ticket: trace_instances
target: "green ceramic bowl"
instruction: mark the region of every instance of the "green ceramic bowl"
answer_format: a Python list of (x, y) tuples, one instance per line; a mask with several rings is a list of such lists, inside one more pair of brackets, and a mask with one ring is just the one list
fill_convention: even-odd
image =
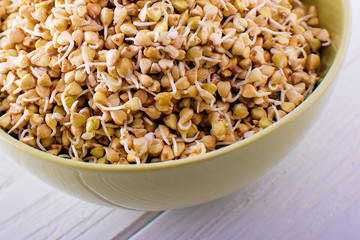
[(91, 202), (130, 209), (143, 210), (159, 210), (180, 208), (203, 203), (219, 198), (238, 190), (264, 173), (280, 161), (283, 156), (292, 149), (295, 145), (306, 133), (320, 113), (328, 99), (334, 85), (334, 81), (341, 66), (347, 50), (350, 33), (350, 9), (348, 0), (309, 0), (305, 2), (317, 5), (322, 27), (327, 28), (331, 34), (332, 44), (323, 52), (321, 69), (326, 77), (311, 96), (292, 112), (275, 124), (247, 139), (201, 156), (174, 161), (143, 165), (99, 165), (72, 161), (53, 156), (28, 146), (13, 138), (3, 131), (0, 131), (0, 145), (16, 161), (46, 182), (72, 195)]

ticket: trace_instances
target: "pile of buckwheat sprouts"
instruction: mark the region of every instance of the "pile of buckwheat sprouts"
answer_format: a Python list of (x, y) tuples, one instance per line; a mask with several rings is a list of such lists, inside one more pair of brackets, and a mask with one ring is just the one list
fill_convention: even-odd
[(319, 49), (330, 44), (329, 31), (320, 28), (315, 6), (305, 7), (299, 0), (153, 0), (149, 1), (115, 0), (1, 0), (0, 5), (1, 30), (0, 37), (0, 127), (22, 142), (53, 155), (84, 162), (119, 164), (158, 162), (200, 155), (249, 137), (279, 120), (301, 103), (314, 89), (321, 79), (316, 72), (320, 62)]

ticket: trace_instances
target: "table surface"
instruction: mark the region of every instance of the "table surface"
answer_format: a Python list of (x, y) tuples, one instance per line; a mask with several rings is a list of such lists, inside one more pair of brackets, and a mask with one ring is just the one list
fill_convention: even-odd
[[(0, 239), (125, 239), (130, 237), (134, 239), (346, 239), (358, 239), (360, 232), (358, 221), (360, 217), (360, 116), (359, 99), (360, 81), (359, 77), (360, 59), (360, 14), (353, 14), (352, 38), (348, 54), (343, 67), (335, 90), (329, 102), (316, 123), (305, 139), (272, 170), (240, 191), (224, 198), (202, 205), (184, 209), (159, 212), (139, 212), (99, 206), (76, 199), (50, 187), (18, 166), (15, 162), (6, 157), (0, 158)], [(360, 10), (360, 0), (352, 0), (352, 8)]]

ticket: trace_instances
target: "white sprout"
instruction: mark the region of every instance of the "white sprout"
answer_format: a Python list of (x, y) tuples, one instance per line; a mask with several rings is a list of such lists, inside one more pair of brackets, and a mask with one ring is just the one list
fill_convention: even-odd
[(88, 62), (90, 63), (85, 63), (77, 67), (77, 69), (83, 68), (83, 67), (98, 66), (107, 66), (107, 63), (105, 62)]
[(236, 17), (236, 15), (232, 15), (226, 19), (222, 25), (222, 27), (223, 27), (232, 20)]
[(267, 28), (261, 27), (262, 28), (258, 28), (260, 29), (264, 32), (266, 32), (274, 35), (278, 35), (287, 36), (287, 37), (291, 36), (291, 33), (287, 32), (278, 32), (271, 30)]
[(78, 100), (76, 100), (72, 105), (70, 109), (70, 113), (72, 113), (76, 111), (76, 107), (78, 103)]
[(168, 3), (165, 5), (169, 8), (171, 13), (174, 13), (174, 7), (173, 7), (171, 2), (168, 0), (164, 0)]
[(23, 90), (19, 87), (13, 91), (13, 94), (17, 94)]
[(65, 99), (65, 95), (64, 91), (61, 95), (61, 100), (63, 107), (67, 114), (71, 113), (70, 112), (66, 103)]
[(235, 131), (238, 127), (241, 122), (241, 120), (238, 120), (235, 124), (232, 129), (232, 131)]
[(33, 102), (37, 101), (41, 99), (40, 97), (37, 97), (33, 98), (22, 98), (21, 100), (25, 102)]
[(224, 0), (219, 0), (223, 8), (227, 11), (228, 11), (228, 9)]
[(46, 152), (47, 151), (45, 147), (41, 144), (40, 139), (38, 136), (36, 139), (36, 143), (39, 148), (43, 151)]
[(45, 100), (44, 107), (44, 111), (45, 113), (47, 109), (49, 104), (49, 99), (47, 98)]
[(73, 153), (75, 158), (79, 158), (78, 153), (74, 145), (71, 145), (71, 149)]
[(174, 80), (170, 72), (168, 71), (167, 70), (167, 75), (169, 79), (170, 84), (172, 89), (172, 93), (173, 95), (176, 94), (177, 90), (176, 86), (174, 82)]
[(28, 129), (24, 129), (26, 130), (22, 131), (19, 137), (19, 139), (23, 139), (27, 133), (30, 133), (30, 130)]
[(25, 120), (28, 117), (29, 113), (29, 112), (26, 108), (23, 114), (18, 120), (16, 123), (8, 132), (9, 133), (13, 132), (14, 130), (18, 128), (18, 126), (20, 126)]
[(269, 21), (274, 25), (281, 30), (283, 30), (284, 32), (285, 28), (284, 26), (280, 24), (276, 21), (271, 18), (269, 18)]
[(192, 125), (192, 122), (190, 121), (187, 122), (187, 125), (182, 125), (185, 124), (181, 121), (179, 121), (178, 124), (178, 128), (181, 130), (185, 131), (190, 129)]
[(190, 138), (186, 137), (187, 136), (182, 136), (182, 139), (186, 142), (193, 142), (198, 138), (199, 132), (197, 132), (194, 137)]
[(100, 104), (97, 105), (102, 109), (106, 111), (110, 111), (121, 110), (125, 109), (125, 106), (123, 105), (115, 106), (111, 107), (107, 107)]
[(248, 131), (243, 134), (244, 138), (247, 138), (253, 135), (254, 135), (255, 132), (253, 131)]
[(80, 138), (76, 138), (75, 136), (76, 140), (74, 141), (69, 135), (69, 131), (66, 131), (66, 137), (67, 137), (71, 144), (76, 145), (80, 142)]
[(42, 33), (37, 33), (22, 26), (19, 27), (25, 32), (33, 36), (40, 37), (44, 36), (43, 35)]
[(274, 111), (276, 119), (277, 119), (278, 122), (280, 119), (277, 108), (273, 105), (271, 106)]
[(15, 75), (13, 74), (11, 74), (7, 76), (10, 76), (7, 82), (6, 81), (6, 85), (4, 85), (1, 89), (2, 92), (7, 90), (14, 82), (15, 80)]
[(208, 58), (210, 57), (208, 57), (202, 56), (201, 59), (206, 61), (213, 62), (217, 62), (218, 63), (222, 61), (218, 59)]
[[(133, 25), (137, 26), (142, 27), (152, 26), (157, 24), (157, 22), (141, 22), (135, 21), (134, 20)], [(129, 39), (128, 37), (127, 39)]]
[(330, 45), (331, 44), (331, 40), (329, 38), (326, 42), (322, 43), (322, 46), (325, 47)]

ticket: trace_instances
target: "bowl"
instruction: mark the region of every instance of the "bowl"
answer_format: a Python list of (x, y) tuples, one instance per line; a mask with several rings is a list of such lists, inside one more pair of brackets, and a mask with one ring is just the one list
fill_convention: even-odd
[(327, 101), (334, 86), (335, 79), (344, 59), (348, 46), (350, 34), (350, 9), (348, 0), (309, 0), (303, 2), (317, 5), (321, 25), (330, 32), (333, 43), (322, 52), (321, 72), (326, 76), (321, 83), (311, 95), (298, 107), (278, 122), (251, 137), (228, 146), (201, 156), (166, 162), (141, 165), (107, 165), (78, 162), (54, 156), (33, 148), (13, 138), (4, 131), (0, 130), (0, 145), (14, 160), (47, 183), (74, 196), (93, 203), (137, 210), (160, 210), (181, 208), (199, 204), (214, 200), (234, 192), (263, 174), (279, 162), (283, 156), (291, 150), (306, 133), (319, 115)]

